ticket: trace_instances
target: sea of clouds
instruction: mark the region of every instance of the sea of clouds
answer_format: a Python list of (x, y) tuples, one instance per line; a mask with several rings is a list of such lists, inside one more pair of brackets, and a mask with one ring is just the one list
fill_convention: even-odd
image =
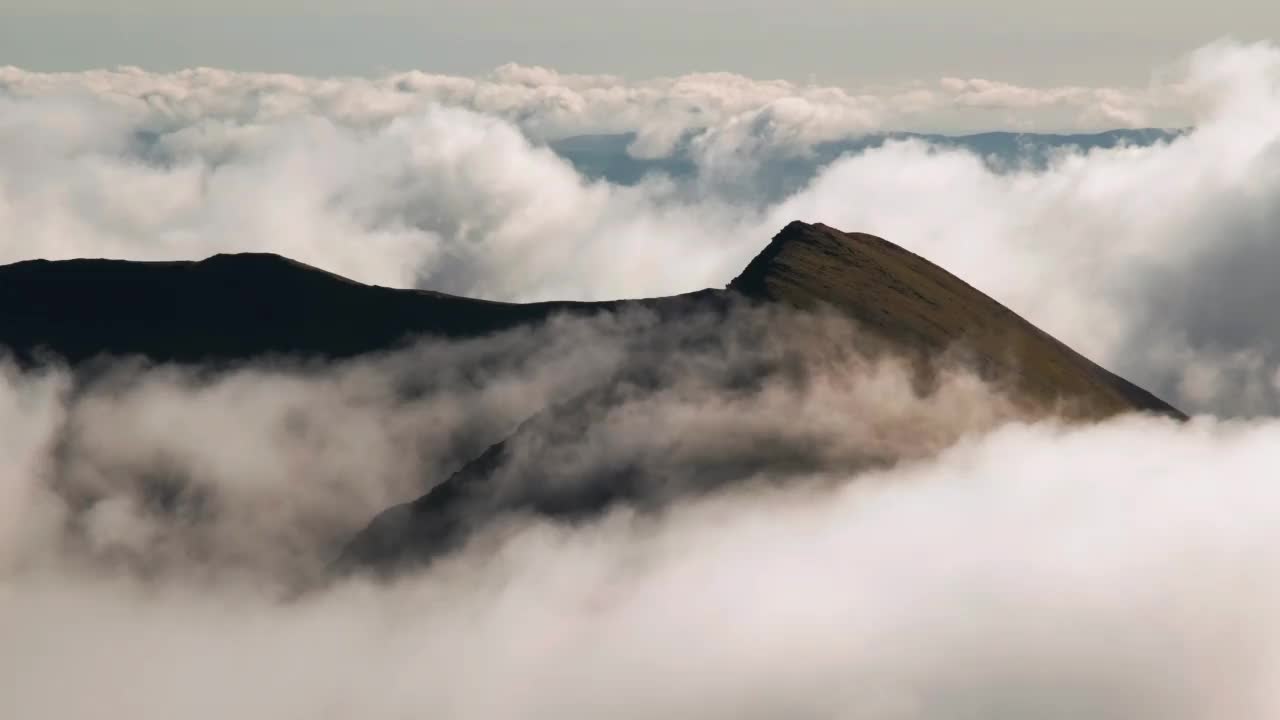
[[(635, 459), (668, 475), (692, 462), (774, 443), (820, 458), (822, 468), (781, 471), (653, 513), (622, 507), (595, 521), (569, 525), (524, 518), (500, 525), (429, 569), (387, 584), (354, 579), (297, 594), (376, 511), (416, 495), (549, 404), (612, 379), (656, 328), (642, 318), (572, 320), (463, 343), (426, 342), (400, 353), (322, 366), (251, 366), (215, 373), (126, 363), (88, 383), (63, 369), (0, 367), (0, 713), (13, 718), (551, 717), (1162, 718), (1268, 717), (1280, 710), (1279, 495), (1272, 470), (1280, 459), (1280, 353), (1274, 270), (1280, 266), (1280, 47), (1219, 43), (1196, 52), (1172, 75), (1143, 89), (1027, 89), (977, 79), (856, 92), (712, 74), (636, 83), (511, 66), (481, 80), (410, 73), (374, 79), (319, 79), (200, 70), (164, 75), (128, 70), (52, 75), (0, 68), (0, 262), (40, 257), (192, 258), (239, 250), (275, 251), (366, 282), (517, 300), (657, 295), (725, 284), (790, 219), (876, 233), (934, 260), (1092, 357), (1200, 416), (1188, 423), (1134, 416), (1085, 427), (1020, 417), (996, 389), (959, 370), (922, 398), (899, 365), (852, 358), (856, 327), (747, 313), (713, 334), (717, 341), (648, 360), (664, 370), (658, 391), (617, 397), (560, 450), (528, 455), (528, 476), (554, 478), (575, 463)], [(973, 154), (913, 140), (836, 159), (803, 187), (778, 198), (753, 183), (761, 158), (875, 130), (1010, 127), (1050, 130), (1192, 125), (1190, 133), (1148, 146), (1061, 153), (1046, 166), (998, 169)], [(584, 177), (546, 141), (604, 132), (636, 132), (636, 158), (689, 151), (698, 172), (622, 186)], [(782, 350), (799, 352), (807, 378), (727, 395), (716, 378)], [(759, 327), (788, 328), (779, 347), (753, 345)], [(843, 462), (845, 446), (876, 449), (876, 463)]]

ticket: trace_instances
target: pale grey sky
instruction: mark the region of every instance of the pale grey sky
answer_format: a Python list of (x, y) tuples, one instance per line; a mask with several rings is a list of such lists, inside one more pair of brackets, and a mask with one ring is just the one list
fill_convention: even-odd
[(69, 0), (0, 0), (0, 64), (39, 70), (71, 70), (128, 64), (164, 71), (196, 65), (315, 74), (362, 74), (413, 68), (446, 73), (480, 74), (506, 62), (546, 65), (563, 71), (616, 73), (636, 78), (724, 69), (757, 77), (851, 84), (934, 78), (945, 75), (978, 76), (1034, 85), (1145, 83), (1153, 68), (1169, 63), (1193, 48), (1225, 36), (1247, 41), (1280, 38), (1280, 4), (1256, 0), (1219, 0), (1210, 4), (1145, 0), (1047, 2), (1030, 0), (851, 0), (685, 0), (537, 0), (473, 0), (466, 2), (387, 0)]

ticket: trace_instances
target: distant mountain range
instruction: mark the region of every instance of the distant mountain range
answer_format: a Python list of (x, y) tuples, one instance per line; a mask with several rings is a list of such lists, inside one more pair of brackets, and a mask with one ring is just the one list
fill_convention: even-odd
[[(999, 132), (959, 135), (901, 132), (874, 133), (818, 143), (800, 153), (772, 153), (753, 158), (763, 166), (756, 172), (762, 193), (769, 197), (777, 197), (800, 189), (822, 169), (843, 156), (859, 154), (894, 141), (917, 140), (936, 147), (969, 151), (980, 157), (994, 170), (1001, 171), (1017, 168), (1044, 169), (1056, 154), (1066, 151), (1086, 152), (1123, 146), (1143, 147), (1172, 140), (1185, 133), (1185, 129), (1142, 128), (1114, 130), (1096, 133), (1066, 134)], [(623, 185), (634, 185), (649, 175), (663, 175), (678, 180), (694, 178), (700, 173), (692, 145), (698, 135), (686, 135), (669, 155), (656, 158), (635, 157), (628, 151), (638, 138), (635, 132), (576, 136), (549, 142), (549, 147), (572, 164), (584, 176)]]
[[(936, 359), (965, 365), (1004, 387), (1026, 408), (1089, 420), (1135, 410), (1184, 417), (1174, 407), (1088, 360), (984, 294), (929, 261), (875, 236), (838, 231), (825, 225), (792, 222), (726, 287), (664, 298), (588, 303), (559, 302), (512, 304), (365, 285), (273, 254), (218, 255), (199, 262), (135, 262), (108, 260), (28, 261), (0, 267), (0, 344), (25, 366), (62, 362), (86, 371), (120, 356), (141, 356), (153, 361), (217, 366), (273, 357), (345, 358), (395, 349), (424, 336), (471, 339), (511, 328), (538, 326), (554, 316), (602, 317), (637, 311), (651, 316), (653, 346), (639, 349), (658, 359), (730, 331), (738, 308), (777, 308), (803, 315), (826, 312), (856, 322), (871, 345), (917, 365), (925, 389)], [(541, 467), (524, 438), (538, 433), (537, 453), (579, 441), (585, 428), (624, 391), (630, 396), (659, 389), (649, 365), (625, 367), (613, 382), (544, 410), (443, 482), (423, 481), (431, 490), (420, 499), (385, 512), (347, 547), (341, 566), (389, 568), (431, 557), (467, 537), (477, 522), (517, 510), (573, 517), (645, 495), (654, 473), (642, 462), (593, 470), (571, 483), (532, 477), (515, 493), (492, 482), (519, 452), (524, 467)], [(780, 463), (807, 469), (819, 461), (804, 450), (760, 446), (732, 456), (700, 458), (696, 475), (705, 487), (738, 481)], [(755, 339), (762, 344), (805, 341), (785, 314), (773, 317)], [(781, 363), (724, 378), (725, 388), (751, 386), (778, 374), (804, 372)]]

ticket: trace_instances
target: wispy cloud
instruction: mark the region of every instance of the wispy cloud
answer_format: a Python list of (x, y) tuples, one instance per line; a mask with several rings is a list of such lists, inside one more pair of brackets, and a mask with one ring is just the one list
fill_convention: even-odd
[[(893, 467), (811, 477), (764, 474), (757, 482), (643, 515), (621, 507), (594, 522), (565, 525), (520, 518), (499, 526), (426, 572), (377, 586), (349, 580), (287, 601), (271, 592), (284, 535), (332, 518), (330, 478), (297, 472), (297, 437), (338, 439), (324, 429), (365, 424), (369, 392), (352, 393), (349, 371), (326, 374), (328, 401), (289, 392), (294, 378), (253, 373), (218, 380), (200, 393), (171, 373), (107, 396), (73, 401), (50, 379), (8, 374), (0, 399), (6, 430), (28, 428), (8, 449), (41, 461), (6, 470), (6, 492), (27, 479), (29, 493), (5, 496), (6, 526), (6, 557), (0, 667), (11, 681), (6, 700), (16, 716), (268, 718), (358, 713), (375, 719), (428, 712), (447, 718), (528, 717), (741, 717), (744, 712), (877, 718), (990, 717), (1204, 718), (1266, 715), (1275, 708), (1277, 586), (1268, 569), (1280, 540), (1273, 519), (1280, 503), (1270, 476), (1280, 431), (1272, 421), (1231, 423), (1130, 418), (1086, 428), (1017, 423), (964, 435), (920, 456), (918, 425), (885, 423), (872, 436), (899, 444), (909, 460)], [(687, 394), (697, 362), (673, 367), (683, 391), (620, 402), (596, 435), (575, 446), (615, 461), (633, 458), (635, 443), (663, 444), (652, 429), (680, 430), (680, 456), (719, 452), (718, 442), (797, 438), (824, 421), (855, 428), (860, 417), (839, 404), (856, 403), (868, 424), (921, 411), (916, 420), (956, 429), (983, 428), (913, 395), (893, 376), (864, 365), (841, 366), (853, 393), (817, 386), (808, 398), (778, 384), (722, 416)], [(48, 476), (25, 474), (65, 457), (118, 472), (111, 458), (166, 459), (204, 476), (227, 532), (212, 534), (192, 517), (171, 520), (106, 503), (77, 524), (52, 511)], [(155, 416), (188, 418), (174, 433), (112, 433), (108, 443), (77, 440), (52, 453), (35, 418), (85, 414), (92, 433), (115, 421), (136, 429)], [(366, 484), (358, 469), (405, 459), (411, 448), (384, 442), (334, 456), (352, 489)], [(126, 573), (118, 555), (148, 548), (165, 562)], [(573, 458), (573, 440), (558, 453), (529, 456), (549, 476)], [(996, 397), (971, 384), (953, 408), (989, 408)], [(428, 395), (418, 406), (421, 418), (449, 403)], [(221, 412), (253, 426), (250, 434), (215, 418)], [(117, 499), (138, 498), (137, 489), (116, 485)], [(715, 427), (685, 423), (693, 409)], [(265, 469), (289, 479), (283, 494)], [(381, 419), (391, 425), (401, 413), (389, 405)]]

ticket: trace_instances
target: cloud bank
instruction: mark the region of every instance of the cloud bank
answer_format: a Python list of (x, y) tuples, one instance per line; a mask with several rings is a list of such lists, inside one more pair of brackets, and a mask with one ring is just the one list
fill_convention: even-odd
[[(1201, 718), (1266, 716), (1275, 710), (1280, 588), (1272, 579), (1280, 499), (1271, 480), (1280, 428), (1274, 421), (1121, 419), (1085, 428), (1001, 420), (999, 393), (958, 374), (933, 398), (919, 398), (892, 365), (808, 362), (821, 381), (808, 388), (774, 382), (743, 398), (707, 432), (689, 412), (716, 417), (695, 392), (698, 380), (747, 349), (727, 346), (674, 358), (672, 391), (619, 401), (596, 437), (579, 441), (603, 457), (626, 459), (630, 445), (666, 443), (652, 428), (681, 429), (682, 456), (716, 455), (723, 440), (793, 441), (809, 432), (822, 450), (840, 451), (827, 431), (863, 427), (901, 457), (895, 465), (791, 475), (768, 472), (756, 482), (682, 502), (654, 515), (622, 507), (597, 520), (569, 525), (514, 517), (423, 572), (378, 585), (352, 579), (297, 596), (281, 594), (280, 571), (301, 568), (325, 546), (281, 541), (354, 514), (396, 461), (418, 468), (417, 444), (368, 444), (360, 426), (403, 426), (434, 451), (470, 423), (491, 426), (542, 388), (565, 390), (555, 355), (504, 368), (472, 388), (456, 379), (414, 400), (412, 413), (375, 387), (440, 353), (504, 357), (529, 335), (516, 334), (461, 346), (426, 345), (363, 367), (231, 371), (198, 384), (172, 372), (123, 368), (100, 387), (76, 387), (60, 374), (5, 371), (0, 399), (7, 454), (21, 461), (4, 469), (5, 555), (0, 558), (5, 706), (14, 717), (207, 718), (400, 717), (425, 713), (448, 718), (823, 716), (857, 718), (1014, 717)], [(127, 508), (146, 494), (120, 479), (164, 467), (191, 470), (218, 512), (205, 518), (191, 508)], [(644, 328), (603, 323), (550, 328), (538, 340), (569, 336), (596, 341), (601, 368), (623, 362), (608, 349)], [(87, 514), (73, 505), (87, 465), (116, 478)], [(539, 454), (544, 474), (572, 466), (573, 457)], [(147, 424), (184, 419), (169, 433), (146, 432)], [(849, 347), (838, 333), (820, 353)], [(340, 464), (328, 477), (314, 472), (329, 461)]]
[(636, 131), (641, 137), (634, 150), (641, 156), (663, 155), (683, 133), (714, 127), (764, 122), (804, 144), (890, 126), (900, 129), (953, 132), (1003, 126), (1054, 131), (1184, 124), (1198, 102), (1191, 90), (1176, 79), (1154, 77), (1148, 87), (1026, 87), (990, 79), (945, 77), (932, 82), (850, 88), (757, 79), (729, 73), (704, 73), (634, 82), (610, 75), (564, 74), (548, 68), (506, 64), (485, 77), (458, 77), (414, 71), (369, 78), (320, 78), (199, 68), (173, 73), (152, 73), (135, 67), (71, 73), (35, 73), (12, 67), (0, 69), (0, 88), (21, 98), (87, 93), (119, 106), (158, 112), (187, 123), (212, 117), (270, 122), (293, 116), (324, 116), (351, 127), (372, 126), (440, 104), (460, 107), (512, 121), (533, 137), (544, 140), (584, 134)]

